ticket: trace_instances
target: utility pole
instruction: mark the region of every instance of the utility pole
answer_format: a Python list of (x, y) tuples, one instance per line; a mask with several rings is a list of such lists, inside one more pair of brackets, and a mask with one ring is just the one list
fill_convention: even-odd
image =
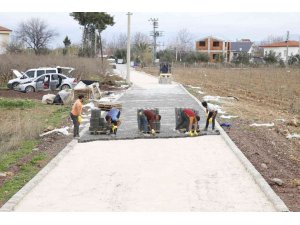
[(96, 53), (97, 47), (97, 37), (96, 28), (94, 32), (95, 32), (95, 38), (94, 36), (95, 41), (94, 46), (94, 51), (95, 57), (97, 57)]
[(128, 17), (128, 24), (127, 39), (127, 72), (126, 81), (128, 85), (130, 82), (130, 62), (131, 64), (130, 59), (130, 41), (131, 43), (130, 36), (131, 36), (130, 31), (130, 16), (133, 14), (129, 12), (127, 13)]
[(152, 22), (153, 28), (153, 30), (150, 34), (150, 36), (153, 36), (153, 64), (155, 64), (156, 56), (156, 51), (157, 43), (156, 41), (157, 37), (162, 36), (162, 31), (158, 31), (156, 30), (158, 27), (158, 18), (150, 18), (149, 21)]
[(288, 63), (288, 47), (289, 35), (289, 31), (287, 31), (286, 44), (286, 63)]

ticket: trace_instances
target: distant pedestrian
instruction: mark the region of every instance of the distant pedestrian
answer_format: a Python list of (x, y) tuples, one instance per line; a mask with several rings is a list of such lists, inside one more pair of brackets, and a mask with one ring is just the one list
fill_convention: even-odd
[(105, 118), (108, 123), (108, 124), (111, 128), (111, 133), (112, 133), (116, 134), (118, 126), (121, 124), (120, 118), (119, 120), (121, 114), (120, 110), (116, 108), (111, 108), (111, 109), (107, 114)]
[(159, 121), (161, 120), (161, 116), (158, 114), (157, 114), (150, 110), (144, 110), (141, 112), (140, 119), (141, 127), (144, 133), (152, 132), (150, 133), (153, 135), (155, 135), (154, 122)]
[(215, 128), (215, 119), (217, 115), (218, 111), (217, 112), (217, 107), (214, 105), (210, 103), (208, 103), (205, 101), (202, 102), (203, 107), (205, 107), (208, 114), (206, 122), (206, 125), (204, 130), (207, 131), (209, 125), (209, 121), (212, 117), (212, 130), (216, 129)]
[(74, 125), (74, 132), (73, 136), (74, 138), (79, 137), (79, 127), (80, 123), (79, 120), (79, 116), (81, 116), (82, 112), (84, 95), (79, 95), (78, 98), (73, 105), (72, 108), (70, 115)]
[[(187, 108), (182, 110), (181, 118), (182, 118), (181, 122), (177, 125), (176, 129), (178, 129), (184, 124), (187, 129), (185, 130), (190, 133), (188, 134), (191, 136), (198, 135), (197, 131), (198, 127), (198, 121), (200, 121), (200, 119), (199, 115), (196, 115), (194, 111), (190, 109)], [(187, 125), (188, 123), (188, 127)], [(192, 129), (193, 128), (195, 129)]]

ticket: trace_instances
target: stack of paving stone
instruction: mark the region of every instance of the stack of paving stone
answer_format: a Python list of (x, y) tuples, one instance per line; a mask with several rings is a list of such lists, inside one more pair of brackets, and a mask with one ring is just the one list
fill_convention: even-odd
[[(143, 116), (143, 111), (145, 110), (149, 110), (155, 113), (155, 114), (159, 114), (159, 109), (157, 108), (153, 108), (155, 109), (137, 109), (137, 114), (138, 130), (141, 132), (143, 132), (140, 121), (140, 117)], [(155, 132), (158, 133), (160, 133), (160, 121), (155, 121), (153, 124)]]
[(172, 82), (172, 74), (168, 73), (161, 73), (159, 77), (159, 84), (171, 84)]
[[(182, 115), (184, 108), (175, 108), (175, 130), (177, 127), (182, 121), (183, 120)], [(187, 120), (186, 123), (181, 124), (181, 125), (177, 130), (181, 131), (186, 130), (184, 131), (188, 130), (189, 123)], [(197, 115), (199, 115), (199, 111), (198, 110), (190, 109)]]
[(89, 130), (91, 134), (106, 134), (109, 130), (109, 129), (106, 122), (104, 118), (101, 118), (101, 110), (99, 109), (92, 109), (91, 112), (90, 125)]

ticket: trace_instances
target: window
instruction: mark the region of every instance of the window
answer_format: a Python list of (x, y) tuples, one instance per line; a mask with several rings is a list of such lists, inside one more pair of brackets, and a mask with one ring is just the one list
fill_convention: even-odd
[(31, 71), (27, 71), (26, 74), (29, 78), (33, 78), (35, 74), (35, 71), (33, 70)]
[(56, 73), (56, 70), (46, 70), (46, 73)]
[(219, 43), (221, 42), (215, 41), (213, 43), (213, 47), (219, 47)]
[(200, 41), (199, 44), (199, 46), (203, 47), (207, 46), (206, 45), (205, 41)]
[(40, 78), (35, 81), (37, 82), (43, 82), (45, 78), (45, 76), (41, 76)]
[(37, 70), (37, 77), (41, 76), (41, 75), (45, 74), (45, 70)]

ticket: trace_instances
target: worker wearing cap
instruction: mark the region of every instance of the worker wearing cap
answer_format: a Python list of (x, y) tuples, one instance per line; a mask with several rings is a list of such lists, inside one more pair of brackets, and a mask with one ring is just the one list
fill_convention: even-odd
[(116, 108), (111, 108), (111, 109), (107, 114), (105, 118), (108, 123), (109, 126), (111, 126), (111, 133), (112, 133), (116, 134), (118, 126), (122, 123), (121, 122), (119, 118), (120, 118), (120, 114), (121, 114), (120, 110)]

